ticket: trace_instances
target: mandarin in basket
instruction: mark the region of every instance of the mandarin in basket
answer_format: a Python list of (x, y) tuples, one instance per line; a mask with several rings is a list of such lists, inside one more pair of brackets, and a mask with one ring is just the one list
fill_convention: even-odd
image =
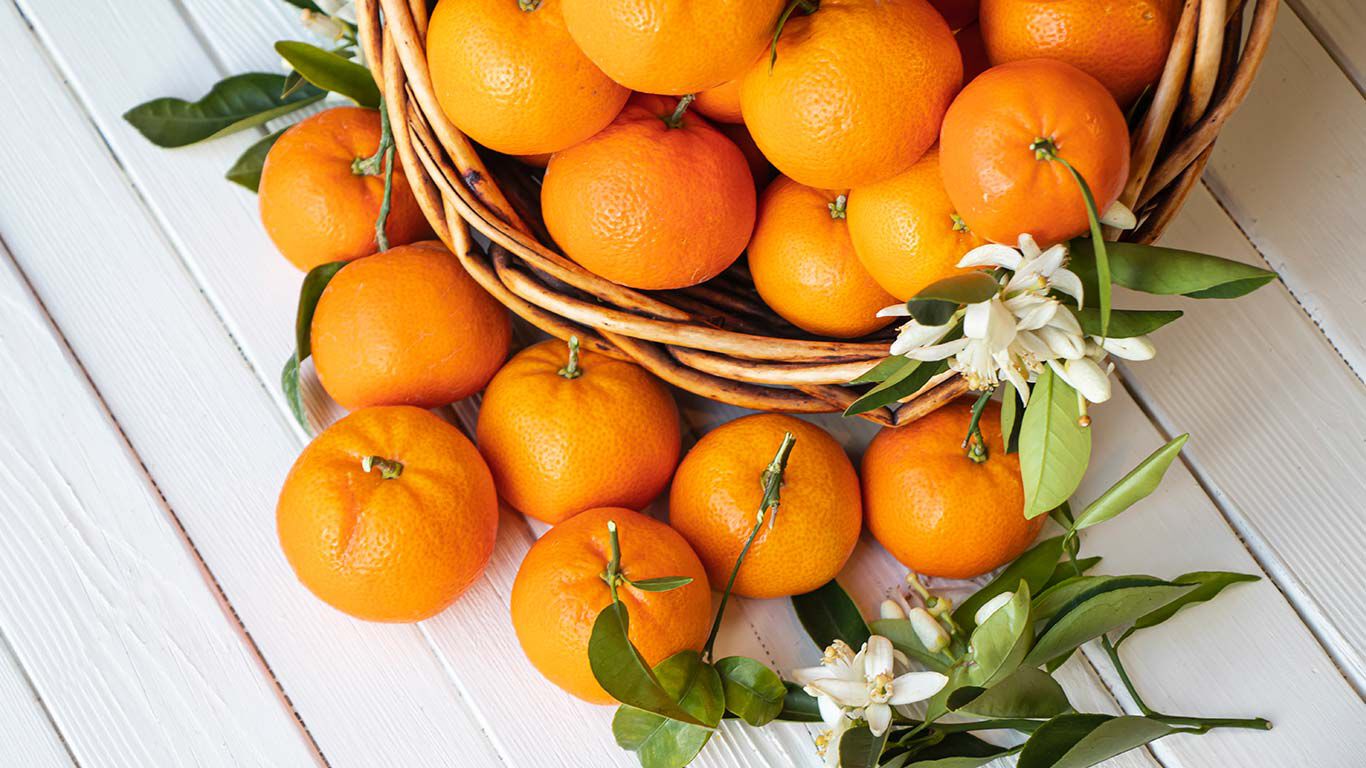
[(981, 0), (980, 21), (985, 45), (993, 64), (1040, 57), (1060, 60), (1075, 65), (1101, 82), (1122, 106), (1128, 106), (1160, 78), (1181, 12), (1182, 0)]
[(555, 525), (586, 509), (603, 506), (645, 507), (666, 488), (682, 450), (678, 411), (667, 386), (639, 366), (589, 351), (579, 351), (575, 338), (568, 345), (558, 340), (545, 341), (521, 351), (501, 369), (485, 391), (477, 423), (477, 440), (503, 498), (519, 512)]
[(686, 108), (690, 100), (637, 94), (607, 128), (585, 141), (552, 156), (542, 184), (542, 212), (548, 231), (567, 256), (597, 275), (629, 287), (654, 290), (685, 287), (704, 282), (730, 266), (744, 249), (753, 228), (756, 202), (754, 183), (744, 154), (729, 138)]
[(277, 507), (277, 529), (283, 552), (301, 582), (321, 600), (356, 618), (386, 622), (412, 622), (427, 618), (446, 608), (480, 576), (492, 553), (498, 522), (497, 500), (490, 472), (472, 443), (457, 429), (421, 408), (401, 407), (368, 408), (350, 414), (323, 431), (301, 453), (286, 478)]
[(1026, 521), (1018, 454), (1007, 454), (1001, 437), (999, 404), (988, 402), (979, 423), (988, 458), (980, 464), (969, 457), (963, 445), (970, 421), (971, 401), (963, 398), (900, 428), (884, 428), (869, 445), (862, 462), (862, 483), (867, 530), (898, 560), (919, 574), (962, 579), (978, 576), (1014, 560), (1028, 548), (1043, 527), (1045, 515)]
[(589, 58), (617, 82), (633, 90), (647, 93), (684, 95), (712, 88), (740, 75), (766, 49), (786, 0), (560, 0), (569, 32)]
[(1059, 158), (1067, 160), (1088, 183), (1100, 214), (1116, 201), (1125, 184), (1129, 166), (1129, 139), (1124, 116), (1107, 90), (1093, 77), (1066, 63), (1047, 59), (1031, 59), (992, 67), (968, 84), (950, 106), (941, 130), (940, 167), (946, 191), (955, 208), (974, 233), (993, 242), (1014, 244), (1022, 233), (1028, 233), (1044, 248), (1088, 231), (1088, 219), (1082, 190)]
[(511, 331), (507, 311), (466, 272), (441, 242), (429, 241), (397, 247), (345, 266), (330, 281), (318, 301), (311, 325), (311, 349), (319, 379), (329, 396), (350, 410), (372, 405), (412, 405), (432, 409), (464, 398), (485, 387), (507, 357)]
[(846, 196), (837, 192), (806, 187), (783, 176), (770, 183), (761, 198), (755, 231), (747, 250), (749, 268), (756, 289), (765, 303), (789, 322), (811, 333), (838, 338), (856, 338), (886, 326), (892, 319), (876, 316), (879, 310), (897, 302), (860, 265), (846, 225)]
[(462, 131), (479, 144), (505, 154), (526, 155), (557, 151), (589, 137), (609, 123), (629, 97), (629, 91), (611, 80), (582, 53), (570, 37), (561, 14), (564, 0), (442, 0), (432, 14), (426, 37), (426, 52), (433, 90), (443, 112)]
[[(708, 636), (711, 620), (711, 596), (702, 564), (683, 538), (670, 527), (638, 512), (621, 508), (591, 509), (549, 530), (529, 549), (518, 571), (511, 593), (511, 619), (526, 657), (539, 672), (564, 691), (591, 703), (606, 704), (613, 701), (593, 677), (587, 651), (595, 617), (612, 601), (605, 575), (611, 556), (609, 521), (617, 528), (620, 550), (618, 595), (629, 613), (629, 639), (651, 667), (679, 651), (700, 649)], [(629, 582), (680, 576), (693, 580), (686, 585), (663, 592), (639, 590)]]
[(763, 475), (788, 432), (796, 437), (783, 477), (778, 510), (760, 528), (733, 585), (735, 594), (758, 598), (782, 597), (811, 591), (833, 579), (851, 556), (860, 534), (862, 511), (858, 477), (842, 446), (820, 427), (794, 417), (776, 414), (755, 414), (729, 422), (708, 433), (687, 453), (675, 476), (670, 495), (670, 524), (688, 540), (705, 566), (714, 590), (723, 589), (756, 519), (764, 493)]
[[(335, 107), (312, 116), (287, 129), (270, 149), (262, 168), (259, 185), (259, 209), (264, 227), (277, 248), (294, 266), (306, 271), (325, 263), (361, 258), (376, 252), (375, 226), (383, 199), (384, 181), (382, 170), (372, 174), (362, 164), (375, 154), (381, 139), (381, 120), (378, 111), (356, 107)], [(386, 235), (391, 245), (400, 245), (430, 237), (432, 232), (406, 180), (402, 166), (395, 155), (390, 211), (386, 221)]]
[(972, 233), (956, 212), (942, 184), (938, 149), (932, 149), (907, 171), (884, 181), (851, 190), (848, 202), (848, 230), (860, 263), (882, 288), (899, 300), (906, 301), (932, 283), (960, 272), (955, 266), (963, 255), (984, 242)]
[(826, 189), (844, 189), (872, 183), (904, 171), (935, 142), (941, 118), (961, 83), (962, 69), (957, 45), (944, 19), (924, 0), (823, 0), (814, 13), (789, 17), (778, 38), (776, 62), (765, 55), (750, 67), (740, 90), (744, 121), (760, 147), (781, 173), (805, 185)]

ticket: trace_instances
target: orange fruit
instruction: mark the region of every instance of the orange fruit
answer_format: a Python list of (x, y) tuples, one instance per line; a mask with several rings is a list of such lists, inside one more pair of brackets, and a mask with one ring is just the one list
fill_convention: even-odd
[(697, 93), (695, 108), (706, 117), (718, 122), (732, 124), (743, 124), (740, 99), (741, 78), (736, 78), (709, 89)]
[(930, 0), (932, 5), (944, 18), (952, 30), (959, 30), (971, 24), (977, 20), (979, 12), (979, 0)]
[(446, 117), (473, 140), (501, 153), (519, 155), (554, 152), (584, 140), (608, 124), (627, 100), (630, 92), (611, 80), (581, 52), (570, 37), (561, 14), (564, 0), (464, 0), (438, 3), (429, 21), (426, 49), (433, 90)]
[(963, 444), (970, 420), (971, 400), (961, 399), (903, 427), (882, 429), (870, 444), (862, 461), (862, 483), (867, 528), (896, 559), (919, 574), (961, 579), (976, 577), (1014, 560), (1028, 548), (1043, 527), (1045, 515), (1026, 521), (1018, 454), (1006, 454), (1002, 439), (998, 403), (989, 402), (978, 423), (987, 448), (987, 459), (979, 465), (967, 456)]
[(645, 507), (666, 488), (681, 452), (681, 432), (677, 408), (667, 387), (647, 371), (633, 364), (584, 350), (572, 364), (565, 342), (551, 339), (521, 351), (492, 379), (483, 398), (477, 424), (477, 441), (492, 471), (500, 494), (512, 507), (542, 522), (557, 524), (586, 509), (603, 506)]
[[(264, 228), (280, 252), (299, 269), (306, 271), (325, 263), (361, 258), (376, 252), (375, 226), (383, 198), (384, 176), (356, 172), (354, 162), (373, 157), (381, 141), (381, 121), (378, 111), (356, 107), (334, 107), (312, 116), (287, 129), (271, 148), (262, 167), (259, 186), (259, 208)], [(390, 212), (386, 220), (386, 234), (390, 245), (400, 245), (431, 237), (432, 232), (406, 180), (403, 169), (395, 153)]]
[(614, 80), (635, 91), (658, 94), (683, 95), (712, 88), (740, 75), (768, 44), (786, 0), (561, 0), (567, 29), (588, 57)]
[(880, 287), (858, 261), (846, 223), (846, 196), (838, 192), (809, 188), (782, 176), (769, 185), (761, 197), (755, 231), (747, 250), (750, 273), (761, 299), (785, 319), (810, 333), (839, 338), (861, 337), (889, 324), (893, 318), (876, 317), (878, 310), (898, 302)]
[(982, 35), (980, 23), (975, 21), (959, 30), (954, 34), (963, 60), (964, 72), (963, 81), (965, 85), (970, 82), (991, 66)]
[(551, 529), (533, 545), (521, 563), (511, 593), (511, 619), (526, 657), (541, 674), (566, 692), (591, 703), (607, 704), (613, 701), (593, 677), (587, 652), (592, 626), (598, 614), (612, 602), (604, 574), (611, 556), (608, 521), (616, 523), (620, 549), (620, 574), (631, 581), (667, 577), (689, 577), (692, 583), (666, 592), (642, 591), (625, 582), (618, 585), (618, 594), (629, 615), (629, 639), (651, 667), (679, 651), (700, 649), (708, 636), (711, 620), (711, 598), (703, 567), (684, 539), (668, 526), (638, 512), (621, 508), (600, 508), (586, 511)]
[(706, 568), (713, 589), (722, 590), (754, 525), (763, 495), (763, 475), (788, 431), (796, 437), (783, 478), (779, 508), (761, 527), (736, 578), (734, 594), (757, 598), (783, 597), (811, 591), (831, 580), (841, 570), (856, 546), (861, 527), (861, 507), (858, 477), (842, 446), (821, 428), (791, 416), (759, 413), (729, 422), (708, 433), (686, 455), (675, 476), (670, 496), (670, 524), (690, 543)]
[(373, 405), (412, 405), (432, 409), (464, 398), (482, 389), (506, 358), (511, 332), (507, 311), (470, 276), (441, 242), (429, 241), (399, 247), (344, 266), (330, 281), (318, 301), (311, 325), (311, 349), (319, 380), (335, 401), (351, 410)]
[(590, 139), (552, 156), (542, 185), (542, 212), (548, 231), (567, 256), (596, 274), (626, 286), (643, 289), (679, 288), (704, 282), (730, 266), (744, 249), (753, 227), (756, 198), (753, 182), (742, 150), (703, 119), (686, 110), (675, 126), (671, 119), (680, 100), (660, 96), (636, 95), (609, 126)]
[(932, 149), (907, 171), (884, 181), (851, 190), (848, 202), (848, 231), (861, 264), (883, 289), (902, 302), (909, 299), (934, 282), (961, 272), (956, 265), (963, 255), (984, 242), (970, 231), (957, 215), (941, 180), (938, 149)]
[(940, 163), (945, 188), (956, 209), (974, 233), (991, 241), (1015, 245), (1020, 234), (1029, 233), (1044, 248), (1088, 231), (1088, 220), (1083, 195), (1065, 165), (1040, 154), (1050, 145), (1087, 180), (1101, 214), (1121, 193), (1129, 170), (1129, 140), (1125, 119), (1109, 92), (1092, 77), (1063, 61), (1033, 59), (996, 66), (974, 79), (957, 97), (947, 113), (941, 130)]
[(491, 475), (473, 444), (454, 427), (428, 412), (412, 406), (367, 408), (348, 415), (319, 434), (302, 452), (287, 475), (277, 506), (277, 528), (282, 550), (300, 581), (322, 601), (356, 618), (385, 622), (411, 622), (426, 619), (447, 607), (481, 575), (493, 551), (498, 521), (497, 501)]
[(1132, 104), (1146, 88), (1158, 82), (1181, 14), (1181, 0), (981, 0), (980, 20), (987, 51), (993, 64), (1043, 57), (1068, 62), (1100, 81), (1123, 107)]
[(934, 143), (940, 122), (962, 79), (961, 61), (954, 38), (943, 18), (924, 0), (824, 0), (814, 13), (789, 17), (778, 40), (776, 64), (764, 55), (749, 69), (741, 88), (742, 117), (759, 146), (781, 173), (805, 185), (823, 189), (844, 189), (872, 183), (904, 171)]

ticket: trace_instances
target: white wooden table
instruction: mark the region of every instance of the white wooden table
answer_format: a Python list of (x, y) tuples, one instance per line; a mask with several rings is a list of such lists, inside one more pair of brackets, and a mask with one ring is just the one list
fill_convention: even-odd
[[(451, 609), (422, 625), (378, 626), (351, 620), (313, 599), (294, 579), (275, 542), (274, 501), (281, 480), (305, 439), (288, 416), (276, 382), (287, 352), (299, 274), (275, 253), (259, 226), (254, 197), (219, 177), (259, 132), (168, 153), (148, 145), (119, 117), (129, 106), (165, 93), (195, 98), (226, 73), (279, 70), (272, 40), (303, 37), (291, 7), (275, 0), (4, 0), (0, 5), (0, 514), (0, 766), (633, 766), (634, 758), (611, 744), (608, 709), (579, 704), (541, 680), (521, 657), (506, 614), (511, 581), (534, 534), (520, 517), (506, 514), (487, 576)], [(1170, 738), (1113, 762), (1126, 767), (1302, 766), (1360, 768), (1366, 754), (1366, 346), (1366, 140), (1366, 7), (1357, 0), (1289, 0), (1255, 91), (1220, 139), (1208, 172), (1165, 241), (1272, 267), (1282, 279), (1238, 302), (1183, 303), (1187, 318), (1158, 335), (1159, 358), (1124, 370), (1125, 385), (1096, 415), (1097, 459), (1081, 497), (1092, 496), (1171, 434), (1195, 435), (1162, 490), (1140, 508), (1089, 533), (1087, 548), (1106, 557), (1101, 571), (1170, 575), (1215, 567), (1263, 574), (1125, 645), (1141, 692), (1156, 709), (1194, 714), (1267, 715), (1277, 726), (1270, 734), (1236, 731)], [(740, 601), (722, 643), (787, 670), (816, 659), (785, 601)], [(758, 731), (727, 723), (697, 766), (816, 765), (808, 729), (791, 724)], [(1133, 710), (1104, 655), (1089, 647), (1063, 671), (1075, 705), (1094, 711)], [(905, 571), (867, 540), (841, 578), (869, 610)], [(685, 398), (686, 415), (694, 435), (730, 417), (733, 410)], [(857, 454), (873, 431), (867, 423), (818, 418)], [(336, 417), (314, 385), (308, 395), (315, 419)]]

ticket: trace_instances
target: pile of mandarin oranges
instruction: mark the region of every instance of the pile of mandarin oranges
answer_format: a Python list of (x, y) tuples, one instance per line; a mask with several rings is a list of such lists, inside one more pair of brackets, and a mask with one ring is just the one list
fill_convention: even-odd
[[(383, 251), (374, 235), (386, 183), (364, 165), (381, 141), (381, 118), (374, 110), (336, 106), (294, 125), (271, 148), (260, 181), (261, 219), (280, 252), (302, 270), (344, 261), (319, 298), (311, 323), (312, 362), (325, 392), (350, 412), (307, 445), (285, 480), (276, 513), (281, 546), (301, 582), (321, 599), (354, 617), (385, 622), (417, 622), (444, 610), (478, 579), (497, 545), (500, 514), (519, 513), (549, 527), (525, 555), (509, 599), (512, 624), (531, 663), (558, 687), (591, 702), (611, 701), (591, 674), (586, 651), (592, 620), (608, 603), (609, 521), (617, 529), (631, 640), (650, 664), (705, 642), (713, 592), (722, 590), (762, 503), (764, 471), (787, 433), (797, 438), (783, 476), (779, 517), (759, 530), (735, 584), (735, 594), (761, 600), (813, 591), (842, 571), (863, 531), (909, 568), (932, 577), (971, 578), (1003, 565), (1028, 548), (1044, 518), (1025, 521), (1018, 458), (1004, 449), (997, 405), (989, 404), (980, 422), (989, 460), (973, 461), (962, 448), (970, 407), (962, 401), (872, 439), (857, 469), (840, 443), (814, 423), (778, 413), (747, 415), (709, 431), (686, 451), (674, 393), (643, 368), (568, 341), (546, 340), (513, 353), (510, 316), (433, 236), (399, 166), (393, 172)], [(642, 291), (702, 284), (744, 258), (760, 299), (793, 325), (824, 338), (862, 338), (891, 321), (876, 312), (949, 275), (968, 249), (1029, 233), (1045, 247), (1087, 230), (1087, 208), (1061, 156), (1087, 180), (1101, 209), (1118, 199), (1129, 169), (1126, 117), (1160, 76), (1179, 11), (1178, 0), (864, 0), (440, 0), (425, 31), (432, 90), (449, 120), (480, 146), (537, 167), (545, 228), (567, 258), (605, 279)], [(431, 411), (482, 392), (474, 440)], [(686, 586), (661, 592), (636, 589), (631, 582), (665, 576), (692, 577)]]

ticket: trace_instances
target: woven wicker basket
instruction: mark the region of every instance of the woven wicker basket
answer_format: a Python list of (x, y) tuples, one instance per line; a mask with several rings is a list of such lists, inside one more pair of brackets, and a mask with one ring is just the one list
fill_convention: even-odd
[[(644, 292), (626, 288), (591, 274), (553, 249), (538, 216), (538, 185), (528, 166), (474, 146), (442, 113), (434, 96), (426, 64), (424, 40), (429, 11), (428, 0), (358, 0), (360, 42), (385, 96), (399, 155), (422, 208), (443, 241), (487, 290), (523, 319), (560, 339), (576, 334), (587, 348), (635, 361), (671, 384), (712, 399), (752, 409), (809, 413), (842, 410), (858, 397), (860, 389), (843, 385), (886, 356), (891, 330), (855, 342), (816, 338), (788, 324), (761, 303), (742, 262), (704, 285), (674, 291)], [(1181, 206), (1207, 163), (1218, 131), (1247, 94), (1267, 47), (1279, 0), (1186, 0), (1165, 69), (1132, 143), (1131, 175), (1121, 199), (1139, 214), (1141, 225), (1120, 237), (1141, 242), (1155, 240)], [(864, 416), (889, 427), (907, 423), (965, 392), (965, 381), (945, 373), (894, 409), (880, 408)], [(471, 238), (471, 226), (491, 243), (487, 253)]]

